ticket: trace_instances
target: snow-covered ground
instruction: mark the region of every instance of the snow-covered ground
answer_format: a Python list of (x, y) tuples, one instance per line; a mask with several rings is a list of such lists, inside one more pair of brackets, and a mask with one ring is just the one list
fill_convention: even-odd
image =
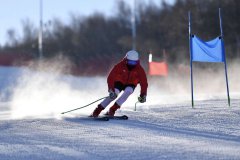
[(67, 114), (61, 116), (61, 112), (79, 107), (105, 96), (107, 87), (105, 77), (96, 77), (86, 78), (67, 76), (63, 76), (59, 74), (48, 74), (44, 72), (34, 72), (25, 68), (12, 68), (0, 67), (0, 79), (1, 83), (0, 88), (1, 95), (0, 112), (0, 159), (7, 159), (26, 160), (24, 159), (42, 160), (46, 159), (53, 160), (92, 159), (101, 160), (112, 159), (119, 160), (140, 159), (140, 160), (151, 159), (240, 159), (240, 102), (238, 94), (234, 94), (230, 108), (227, 104), (226, 95), (221, 95), (215, 99), (199, 100), (195, 101), (195, 108), (192, 109), (190, 101), (190, 95), (178, 95), (170, 96), (166, 94), (154, 91), (156, 88), (150, 85), (149, 89), (148, 100), (145, 104), (137, 104), (137, 111), (133, 111), (139, 89), (138, 87), (133, 95), (117, 114), (125, 114), (129, 116), (129, 120), (111, 120), (107, 122), (99, 121), (95, 121), (86, 117), (97, 105), (91, 105), (90, 107)]

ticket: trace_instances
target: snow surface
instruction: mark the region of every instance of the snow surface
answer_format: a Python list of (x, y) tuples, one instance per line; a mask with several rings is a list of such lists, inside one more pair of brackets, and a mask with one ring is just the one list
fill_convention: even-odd
[[(68, 114), (63, 115), (59, 114), (64, 111), (76, 108), (91, 102), (99, 98), (106, 96), (106, 83), (105, 77), (83, 77), (63, 76), (59, 74), (50, 74), (43, 72), (34, 72), (26, 68), (0, 67), (0, 78), (1, 82), (0, 87), (1, 98), (0, 109), (0, 160), (24, 160), (28, 159), (39, 160), (52, 159), (63, 160), (85, 159), (104, 160), (108, 159), (119, 160), (124, 160), (135, 159), (139, 160), (156, 159), (240, 159), (240, 100), (235, 97), (231, 102), (231, 107), (228, 107), (226, 98), (219, 98), (208, 100), (198, 100), (193, 110), (188, 96), (183, 95), (171, 97), (157, 93), (150, 86), (149, 91), (148, 101), (144, 104), (137, 104), (137, 111), (134, 111), (134, 105), (139, 91), (139, 87), (122, 109), (116, 113), (120, 115), (125, 114), (129, 116), (129, 120), (111, 120), (107, 122), (93, 120), (85, 117), (96, 107), (96, 104), (81, 110), (76, 111)], [(171, 99), (176, 103), (169, 103)]]

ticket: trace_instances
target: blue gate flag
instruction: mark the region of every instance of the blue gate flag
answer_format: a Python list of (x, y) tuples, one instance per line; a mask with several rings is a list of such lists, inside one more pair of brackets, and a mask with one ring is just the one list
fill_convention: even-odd
[(224, 49), (224, 45), (221, 37), (218, 37), (210, 41), (206, 42), (202, 41), (201, 39), (194, 35), (191, 35), (191, 59), (192, 61), (205, 62), (225, 62), (225, 56)]

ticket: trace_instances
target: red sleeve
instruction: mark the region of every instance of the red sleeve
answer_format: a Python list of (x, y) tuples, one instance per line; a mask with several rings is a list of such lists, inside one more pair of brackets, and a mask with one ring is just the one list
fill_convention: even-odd
[(146, 74), (143, 68), (140, 66), (140, 71), (139, 69), (140, 75), (140, 79), (141, 93), (140, 95), (147, 95), (147, 91), (148, 85)]
[(108, 87), (108, 89), (110, 89), (114, 90), (114, 86), (115, 78), (114, 80), (116, 73), (117, 72), (119, 67), (118, 66), (120, 65), (115, 65), (110, 72), (107, 79)]

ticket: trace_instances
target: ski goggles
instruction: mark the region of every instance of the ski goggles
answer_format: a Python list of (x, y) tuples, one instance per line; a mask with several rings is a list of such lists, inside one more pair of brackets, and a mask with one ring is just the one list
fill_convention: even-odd
[(130, 65), (135, 65), (139, 62), (132, 60), (127, 60), (127, 64)]

